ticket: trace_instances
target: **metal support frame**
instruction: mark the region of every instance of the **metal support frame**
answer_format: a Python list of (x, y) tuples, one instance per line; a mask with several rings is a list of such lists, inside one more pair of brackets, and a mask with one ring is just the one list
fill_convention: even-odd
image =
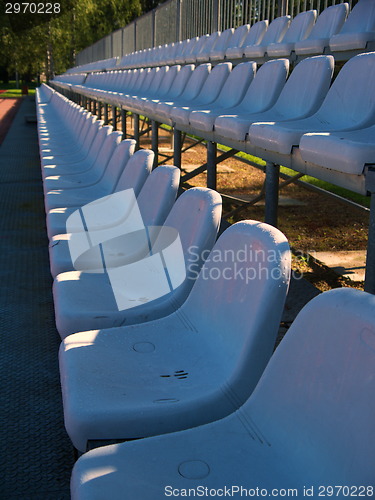
[[(293, 182), (298, 184), (305, 185), (300, 179), (304, 174), (300, 173), (290, 177), (280, 173), (280, 166), (274, 163), (266, 162), (265, 170), (266, 174), (265, 182), (261, 193), (248, 202), (229, 196), (222, 196), (229, 201), (242, 204), (226, 215), (228, 218), (265, 197), (266, 201), (265, 208), (265, 222), (277, 227), (278, 219), (278, 209), (279, 189)], [(365, 292), (375, 294), (375, 166), (368, 166), (368, 172), (366, 178), (366, 187), (371, 196), (370, 220), (369, 224), (365, 281)], [(233, 149), (225, 152), (217, 158), (217, 144), (211, 141), (207, 141), (207, 163), (182, 176), (181, 181), (184, 182), (207, 170), (207, 186), (216, 190), (217, 170), (217, 164), (239, 152)], [(133, 114), (134, 124), (134, 137), (136, 141), (136, 149), (139, 149), (139, 137), (152, 130), (152, 148), (155, 153), (154, 169), (158, 164), (158, 135), (159, 123), (153, 120), (147, 130), (142, 130), (146, 121), (143, 121), (141, 133), (139, 125), (140, 118), (138, 114)], [(81, 94), (71, 92), (70, 98), (80, 105), (97, 114), (101, 120), (101, 111), (104, 106), (104, 122), (108, 124), (108, 104), (93, 100)], [(181, 168), (181, 154), (197, 144), (202, 143), (204, 139), (197, 140), (183, 150), (183, 145), (186, 134), (182, 135), (181, 131), (174, 129), (173, 133), (174, 143), (174, 156), (166, 158), (161, 163), (173, 158), (175, 166)], [(121, 120), (124, 139), (126, 136), (126, 110), (121, 109)], [(112, 116), (113, 126), (116, 131), (117, 118), (116, 107), (112, 105)], [(278, 185), (280, 175), (287, 180)], [(323, 191), (319, 188), (310, 186), (309, 189)], [(338, 199), (341, 197), (330, 194)]]
[(158, 152), (159, 132), (159, 124), (156, 120), (151, 120), (151, 128), (152, 132), (151, 139), (151, 148), (155, 155), (154, 158), (153, 165), (153, 169), (155, 169), (158, 165)]
[(217, 144), (211, 141), (207, 141), (207, 187), (216, 190), (217, 182)]
[[(207, 162), (202, 165), (193, 170), (193, 171), (186, 174), (181, 178), (182, 182), (185, 182), (206, 171), (208, 167), (208, 162)], [(231, 149), (223, 153), (218, 157), (215, 158), (215, 173), (216, 171), (216, 165), (229, 158), (237, 154), (239, 150)], [(202, 140), (198, 141), (194, 144), (185, 149), (183, 152), (197, 144), (203, 141), (200, 141)]]
[(266, 201), (265, 206), (265, 222), (273, 226), (277, 227), (278, 217), (278, 210), (279, 188), (279, 180), (280, 166), (270, 162), (266, 162), (266, 170), (265, 193), (265, 197)]
[[(174, 151), (173, 155), (159, 154), (159, 156), (163, 156), (163, 160), (158, 163), (163, 164), (169, 160), (173, 160), (173, 164), (179, 168), (181, 168), (181, 158), (182, 154), (192, 148), (196, 145), (206, 141), (202, 138), (198, 140), (195, 139), (195, 142), (185, 147), (183, 145), (185, 141), (186, 135), (185, 133), (181, 133), (180, 139), (177, 139), (177, 143), (178, 147), (173, 147), (173, 151)], [(174, 134), (173, 136), (173, 143), (174, 141)], [(194, 174), (193, 177), (198, 174)], [(178, 133), (179, 131), (175, 131)], [(177, 133), (176, 136), (177, 138)]]
[(140, 119), (138, 114), (134, 113), (133, 114), (133, 120), (134, 136), (135, 142), (136, 140), (136, 145), (135, 149), (138, 150), (140, 145), (140, 136), (139, 123)]
[(106, 103), (103, 104), (104, 110), (104, 125), (106, 125), (110, 122), (109, 121), (108, 104)]
[(126, 139), (127, 135), (127, 128), (126, 123), (127, 113), (125, 109), (121, 108), (121, 124), (123, 136), (123, 139)]
[[(240, 205), (228, 213), (225, 214), (225, 217), (228, 218), (238, 214), (245, 209), (250, 207), (254, 205), (265, 198), (265, 181), (259, 194), (249, 201), (246, 201), (239, 198), (226, 195), (222, 195), (222, 197), (230, 202), (235, 203), (240, 203)], [(286, 179), (281, 183), (279, 185), (279, 191), (286, 186), (292, 183), (298, 184), (298, 180), (306, 174), (299, 173), (292, 176), (288, 176), (280, 173), (280, 176)], [(257, 166), (253, 163), (249, 162), (253, 167), (260, 168)]]
[(371, 195), (370, 210), (370, 215), (368, 233), (367, 255), (366, 260), (365, 283), (364, 288), (366, 292), (375, 294), (375, 165), (369, 165), (366, 180), (366, 188)]
[(116, 106), (112, 106), (112, 122), (113, 130), (116, 131), (117, 129), (117, 110)]
[(375, 192), (371, 192), (370, 214), (370, 218), (368, 232), (368, 236), (367, 253), (366, 262), (365, 281), (364, 290), (369, 293), (375, 294)]
[(173, 159), (174, 165), (180, 169), (181, 169), (182, 148), (183, 144), (182, 137), (182, 132), (174, 128), (173, 131)]

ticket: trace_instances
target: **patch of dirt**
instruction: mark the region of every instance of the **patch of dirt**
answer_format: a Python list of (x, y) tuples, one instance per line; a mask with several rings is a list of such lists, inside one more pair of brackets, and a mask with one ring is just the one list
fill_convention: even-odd
[[(293, 269), (303, 273), (305, 278), (322, 291), (338, 287), (349, 286), (363, 289), (363, 282), (355, 282), (339, 276), (329, 268), (312, 257), (316, 251), (349, 250), (366, 250), (369, 218), (368, 212), (332, 199), (295, 184), (290, 184), (280, 190), (281, 203), (279, 207), (279, 229), (286, 235), (293, 251)], [(222, 172), (218, 168), (217, 189), (220, 193), (249, 200), (259, 195), (266, 177), (262, 170), (246, 164), (235, 158), (231, 158), (220, 164), (229, 167), (228, 171)], [(206, 162), (206, 147), (200, 143), (182, 155), (182, 168), (187, 167), (190, 171), (193, 166), (199, 166)], [(250, 206), (229, 219), (231, 223), (246, 219), (264, 220), (264, 202), (260, 202), (253, 206)], [(188, 181), (184, 187), (206, 186), (206, 172)], [(170, 134), (164, 135), (160, 130), (160, 145), (162, 154), (171, 144)], [(224, 217), (239, 205), (224, 201)], [(142, 140), (142, 147), (151, 147), (150, 139), (145, 136)], [(174, 160), (169, 160), (167, 164), (172, 164)]]

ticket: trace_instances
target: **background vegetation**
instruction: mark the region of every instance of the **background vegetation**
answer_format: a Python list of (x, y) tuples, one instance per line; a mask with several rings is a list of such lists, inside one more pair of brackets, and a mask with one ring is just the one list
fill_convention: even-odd
[[(60, 14), (33, 14), (29, 12), (16, 14), (5, 14), (7, 2), (14, 4), (15, 0), (0, 0), (0, 80), (7, 83), (10, 79), (14, 79), (17, 71), (21, 81), (28, 82), (43, 75), (49, 78), (54, 74), (60, 74), (70, 67), (75, 65), (75, 57), (76, 53), (117, 29), (123, 27), (139, 16), (164, 2), (156, 0), (48, 0), (52, 3), (58, 3), (62, 6)], [(46, 3), (47, 0), (23, 0), (38, 3)]]

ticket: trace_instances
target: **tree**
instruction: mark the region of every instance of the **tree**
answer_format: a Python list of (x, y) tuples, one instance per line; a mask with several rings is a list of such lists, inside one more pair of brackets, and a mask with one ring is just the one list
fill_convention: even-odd
[(46, 73), (61, 73), (74, 64), (75, 53), (117, 29), (126, 25), (141, 14), (141, 0), (60, 0), (62, 8), (60, 13), (53, 15), (49, 15), (25, 13), (5, 15), (5, 5), (4, 0), (0, 0), (0, 41), (2, 49), (0, 56), (0, 66), (6, 67), (10, 72), (19, 71), (22, 75)]
[(141, 0), (142, 12), (142, 14), (144, 14), (152, 10), (162, 3), (164, 3), (165, 0)]

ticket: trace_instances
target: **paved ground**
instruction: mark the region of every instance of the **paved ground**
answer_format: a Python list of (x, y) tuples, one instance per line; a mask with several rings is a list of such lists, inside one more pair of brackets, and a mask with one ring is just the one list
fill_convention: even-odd
[(366, 250), (351, 250), (353, 251), (323, 252), (315, 252), (314, 257), (340, 275), (348, 278), (354, 281), (364, 281), (365, 277), (366, 257)]
[[(60, 339), (55, 329), (51, 288), (52, 282), (49, 272), (46, 230), (35, 123), (26, 123), (25, 116), (35, 114), (34, 102), (25, 98), (0, 151), (0, 284), (0, 410), (0, 499), (45, 500), (69, 499), (69, 479), (74, 460), (72, 447), (64, 430), (57, 358)], [(311, 285), (298, 277), (293, 279), (282, 320), (279, 340), (285, 332), (302, 306), (320, 292)]]
[(52, 282), (49, 271), (44, 209), (37, 140), (36, 125), (25, 123), (24, 114), (35, 114), (35, 103), (25, 98), (0, 151), (0, 379), (0, 498), (5, 500), (57, 500), (69, 498), (69, 479), (73, 461), (73, 449), (63, 427), (62, 409), (57, 358), (60, 339), (55, 329), (51, 288)]

